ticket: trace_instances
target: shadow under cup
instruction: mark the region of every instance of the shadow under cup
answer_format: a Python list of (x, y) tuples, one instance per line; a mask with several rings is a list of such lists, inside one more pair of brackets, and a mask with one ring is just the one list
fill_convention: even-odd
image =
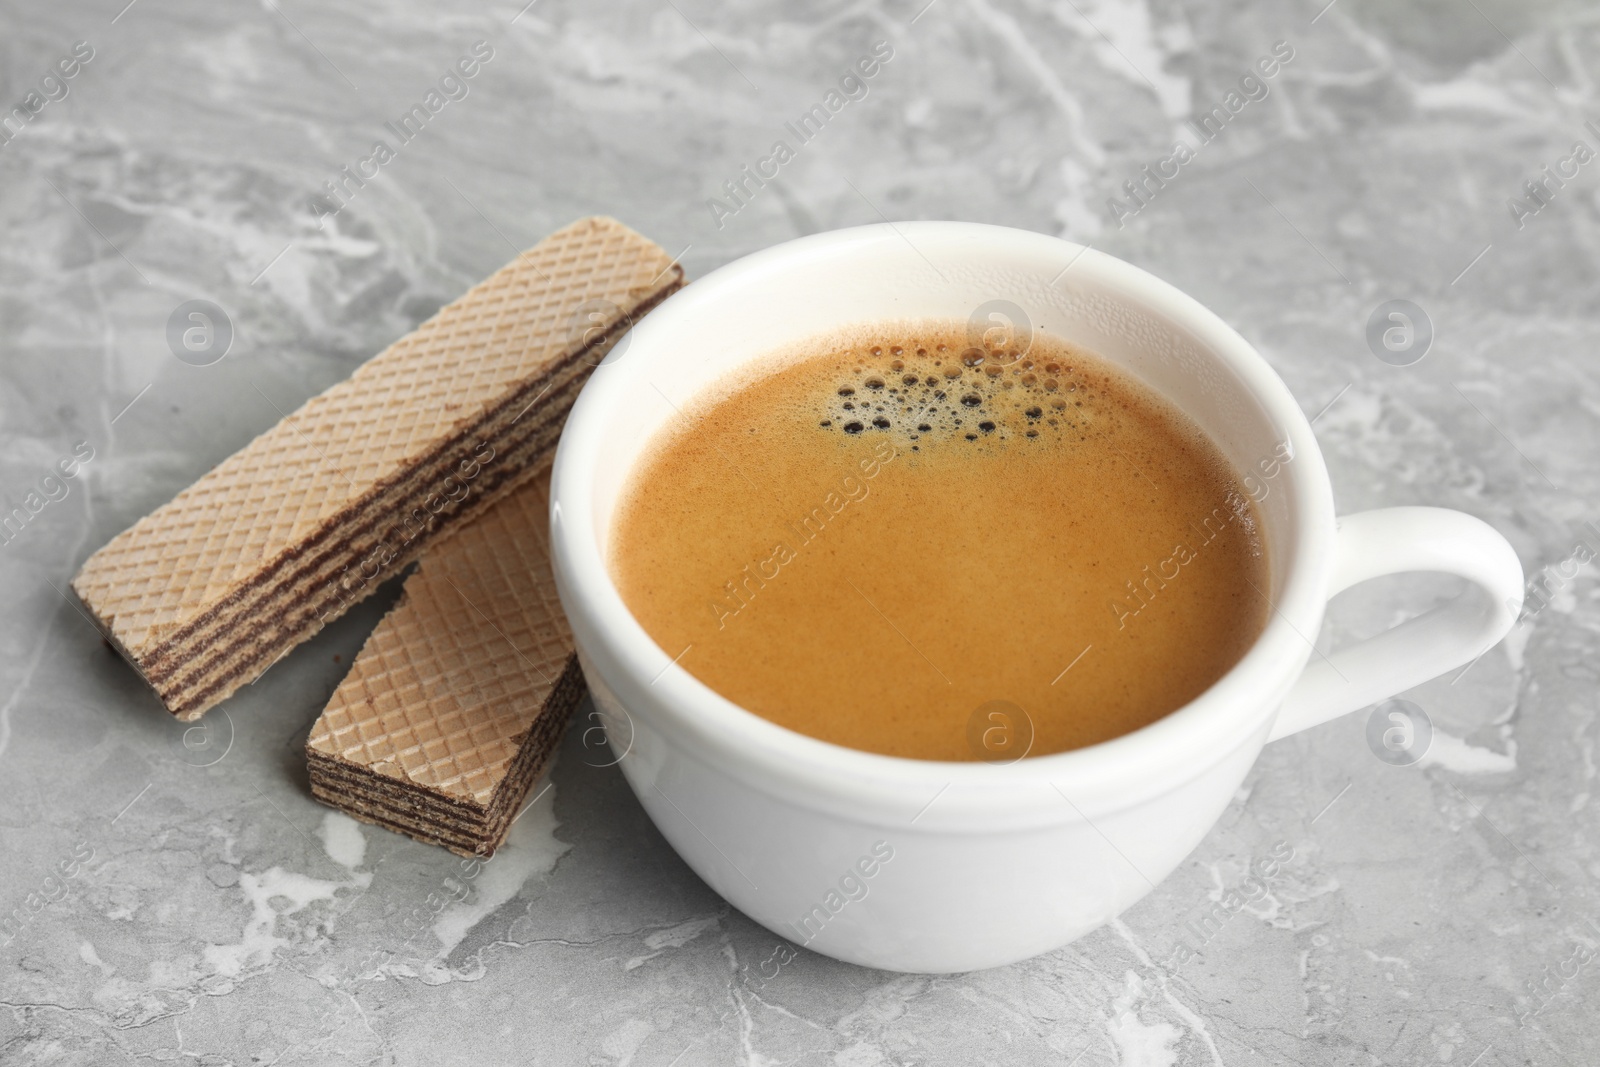
[[(1333, 553), (1334, 521), (1326, 473), (1305, 418), (1283, 384), (1246, 342), (1197, 302), (1122, 261), (1040, 234), (964, 223), (903, 223), (827, 233), (782, 245), (731, 264), (673, 296), (635, 328), (628, 344), (600, 365), (574, 409), (558, 450), (551, 501), (556, 582), (622, 772), (665, 837), (712, 888), (782, 937), (841, 959), (894, 970), (945, 972), (1000, 965), (1058, 947), (1116, 916), (1180, 863), (1218, 817), (1268, 736), (1274, 713), (1308, 656), (1320, 623)], [(911, 760), (851, 750), (791, 732), (733, 705), (691, 676), (649, 638), (625, 607), (604, 565), (611, 520), (638, 455), (690, 400), (740, 367), (800, 340), (857, 324), (921, 319), (972, 320), (976, 331), (1042, 329), (1115, 362), (1189, 414), (1232, 463), (1257, 506), (1268, 555), (1274, 611), (1258, 641), (1232, 670), (1196, 700), (1148, 726), (1095, 746), (998, 765)]]

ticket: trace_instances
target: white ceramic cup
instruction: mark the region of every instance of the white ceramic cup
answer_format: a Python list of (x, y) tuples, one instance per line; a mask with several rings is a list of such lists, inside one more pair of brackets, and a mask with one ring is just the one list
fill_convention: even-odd
[[(1522, 603), (1522, 568), (1507, 541), (1476, 517), (1431, 507), (1386, 508), (1335, 519), (1328, 476), (1308, 421), (1284, 384), (1245, 340), (1201, 304), (1145, 272), (1105, 254), (1032, 232), (950, 221), (851, 228), (795, 240), (728, 264), (665, 301), (596, 370), (569, 417), (557, 454), (552, 493), (553, 561), (560, 594), (615, 759), (657, 827), (696, 873), (743, 912), (782, 937), (844, 961), (905, 972), (955, 972), (1007, 964), (1063, 945), (1117, 916), (1176, 867), (1214, 824), (1265, 743), (1376, 702), (1473, 660), (1505, 635)], [(638, 455), (696, 394), (756, 357), (852, 323), (925, 318), (962, 320), (994, 299), (1013, 302), (1038, 326), (1112, 359), (1189, 413), (1254, 485), (1270, 559), (1272, 615), (1258, 641), (1229, 673), (1190, 703), (1150, 725), (1105, 743), (1002, 765), (921, 761), (855, 751), (798, 734), (740, 708), (693, 677), (647, 635), (621, 598), (606, 567), (611, 518)], [(1327, 655), (1312, 652), (1327, 599), (1356, 582), (1404, 571), (1440, 571), (1469, 580), (1461, 596), (1393, 629)]]

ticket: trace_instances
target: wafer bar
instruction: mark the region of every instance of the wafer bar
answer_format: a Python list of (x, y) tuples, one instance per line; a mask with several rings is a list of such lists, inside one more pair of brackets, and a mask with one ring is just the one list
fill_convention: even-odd
[(108, 638), (181, 720), (197, 718), (416, 558), (427, 544), (520, 485), (552, 450), (566, 413), (588, 373), (631, 322), (683, 284), (682, 271), (659, 247), (612, 219), (589, 217), (551, 235), (358, 369), (352, 377), (312, 399), (90, 557), (72, 585)]
[(430, 549), (404, 584), (400, 601), (378, 624), (312, 729), (305, 746), (314, 796), (360, 819), (466, 855), (489, 855), (502, 842), (529, 789), (547, 763), (585, 689), (549, 563), (548, 474), (547, 469)]

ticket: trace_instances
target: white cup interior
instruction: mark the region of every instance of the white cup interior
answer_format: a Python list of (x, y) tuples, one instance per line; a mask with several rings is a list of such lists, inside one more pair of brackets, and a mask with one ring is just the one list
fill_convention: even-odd
[(1036, 327), (1096, 352), (1131, 372), (1193, 418), (1242, 474), (1251, 472), (1263, 514), (1274, 589), (1282, 589), (1292, 556), (1290, 498), (1258, 469), (1288, 437), (1288, 430), (1254, 394), (1248, 382), (1178, 318), (1151, 309), (1144, 288), (1152, 280), (1116, 260), (1071, 244), (1016, 231), (956, 224), (924, 223), (840, 231), (808, 255), (790, 244), (787, 256), (744, 260), (736, 278), (689, 288), (673, 299), (672, 335), (660, 344), (647, 319), (636, 336), (597, 373), (623, 377), (625, 386), (613, 396), (608, 432), (594, 469), (593, 516), (604, 558), (614, 510), (640, 452), (696, 398), (750, 362), (801, 340), (864, 323), (913, 319), (965, 320), (984, 303), (1002, 298), (1021, 307)]

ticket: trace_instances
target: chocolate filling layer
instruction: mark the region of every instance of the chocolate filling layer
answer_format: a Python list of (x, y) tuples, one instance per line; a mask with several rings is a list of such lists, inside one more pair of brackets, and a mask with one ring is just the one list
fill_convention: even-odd
[[(171, 680), (154, 682), (174, 714), (187, 722), (265, 670), (275, 660), (312, 635), (341, 611), (329, 612), (341, 595), (329, 581), (304, 581), (298, 591), (288, 591), (280, 602), (252, 614), (273, 619), (275, 625), (247, 630)], [(559, 422), (536, 427), (521, 439), (520, 447), (507, 455), (497, 481), (489, 478), (464, 509), (452, 518), (451, 528), (479, 514), (521, 484), (539, 468), (538, 460), (549, 453), (559, 432)], [(372, 588), (399, 571), (443, 531), (436, 528), (425, 537), (418, 537), (416, 550), (382, 568), (370, 584)]]
[(487, 807), (404, 780), (374, 773), (367, 767), (307, 747), (313, 793), (317, 798), (366, 821), (466, 854), (489, 854), (500, 844), (527, 792), (547, 764), (586, 688), (575, 656), (571, 657), (544, 709), (534, 721)]

